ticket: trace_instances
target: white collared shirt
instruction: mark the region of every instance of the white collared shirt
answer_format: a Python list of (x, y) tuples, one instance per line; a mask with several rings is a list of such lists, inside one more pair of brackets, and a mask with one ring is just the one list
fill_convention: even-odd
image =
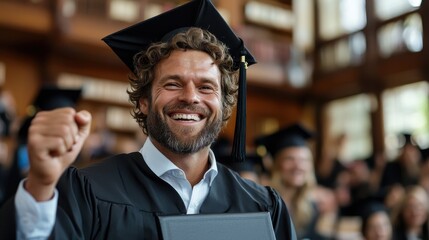
[(140, 151), (146, 163), (153, 172), (159, 177), (171, 185), (178, 193), (182, 199), (187, 209), (187, 214), (194, 214), (198, 213), (203, 202), (207, 196), (211, 185), (218, 172), (214, 154), (210, 149), (209, 156), (210, 167), (204, 175), (202, 180), (193, 187), (192, 187), (190, 183), (186, 178), (185, 172), (179, 168), (164, 156), (153, 144), (149, 138), (148, 138)]
[[(159, 177), (171, 185), (178, 193), (182, 199), (186, 208), (188, 214), (194, 214), (199, 212), (201, 206), (208, 194), (211, 185), (218, 172), (215, 158), (213, 152), (210, 150), (209, 154), (210, 168), (204, 175), (203, 179), (193, 187), (186, 178), (185, 173), (164, 156), (153, 144), (148, 137), (140, 151), (145, 161), (151, 170)], [(48, 239), (54, 225), (58, 199), (58, 192), (55, 191), (54, 196), (51, 200), (43, 202), (38, 202), (23, 188), (24, 178), (19, 185), (15, 198), (15, 202), (17, 217), (17, 239)]]

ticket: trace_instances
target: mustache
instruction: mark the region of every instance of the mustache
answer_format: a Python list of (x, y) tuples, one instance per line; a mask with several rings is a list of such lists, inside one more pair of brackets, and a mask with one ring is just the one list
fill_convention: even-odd
[(168, 113), (176, 111), (184, 110), (199, 114), (205, 117), (210, 115), (212, 112), (212, 111), (206, 108), (192, 104), (182, 103), (176, 103), (178, 104), (174, 104), (166, 106), (163, 109), (164, 113)]

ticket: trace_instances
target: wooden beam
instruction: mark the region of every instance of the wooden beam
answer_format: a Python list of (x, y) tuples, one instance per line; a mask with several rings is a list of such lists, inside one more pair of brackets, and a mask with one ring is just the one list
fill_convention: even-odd
[(422, 67), (421, 67), (424, 77), (426, 81), (429, 81), (429, 2), (426, 0), (427, 1), (422, 1), (422, 4), (420, 8), (420, 14), (422, 19), (423, 29), (423, 41), (422, 60)]
[(0, 1), (0, 25), (15, 29), (19, 29), (31, 32), (40, 33), (48, 33), (52, 28), (53, 23), (50, 14), (49, 8), (40, 6), (34, 6), (30, 4), (17, 3), (10, 1)]

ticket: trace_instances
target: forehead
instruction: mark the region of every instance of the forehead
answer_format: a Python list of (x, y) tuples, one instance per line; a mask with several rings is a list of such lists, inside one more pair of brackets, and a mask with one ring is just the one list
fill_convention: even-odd
[(280, 154), (284, 154), (295, 155), (293, 154), (301, 155), (305, 154), (306, 155), (311, 153), (309, 148), (305, 146), (294, 146), (290, 147), (286, 147), (280, 150), (279, 152)]
[(368, 219), (368, 222), (372, 222), (375, 221), (373, 222), (388, 220), (389, 218), (388, 219), (388, 214), (386, 212), (382, 211), (378, 211), (372, 214), (371, 215)]
[(167, 57), (163, 60), (178, 61), (183, 61), (187, 62), (192, 61), (199, 62), (203, 62), (207, 64), (211, 64), (215, 65), (214, 61), (211, 56), (207, 53), (199, 50), (187, 49), (178, 49), (171, 51), (171, 52), (168, 57)]
[(305, 160), (310, 160), (312, 159), (311, 152), (308, 147), (302, 146), (296, 146), (294, 147), (290, 147), (284, 148), (276, 153), (275, 158), (276, 160), (289, 159), (299, 159), (301, 160), (305, 162), (310, 162), (308, 161), (304, 161)]
[(157, 64), (156, 69), (157, 75), (160, 76), (167, 74), (178, 74), (201, 75), (205, 75), (208, 77), (220, 79), (220, 72), (219, 68), (211, 57), (206, 53), (201, 51), (193, 50), (174, 50), (168, 57), (162, 60)]

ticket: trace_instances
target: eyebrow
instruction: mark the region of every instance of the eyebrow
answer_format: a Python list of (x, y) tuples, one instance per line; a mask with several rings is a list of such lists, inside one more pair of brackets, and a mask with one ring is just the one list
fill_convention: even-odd
[(166, 82), (166, 81), (171, 79), (176, 80), (180, 80), (183, 78), (180, 75), (176, 74), (172, 74), (170, 75), (166, 75), (161, 78), (160, 81), (162, 83)]
[[(161, 83), (163, 83), (170, 79), (177, 80), (181, 81), (184, 78), (179, 74), (170, 74), (172, 75), (167, 75), (163, 76), (160, 80)], [(218, 82), (216, 78), (210, 78), (204, 77), (202, 78), (198, 78), (201, 82), (206, 83), (210, 83), (218, 85), (220, 85), (220, 78)]]

